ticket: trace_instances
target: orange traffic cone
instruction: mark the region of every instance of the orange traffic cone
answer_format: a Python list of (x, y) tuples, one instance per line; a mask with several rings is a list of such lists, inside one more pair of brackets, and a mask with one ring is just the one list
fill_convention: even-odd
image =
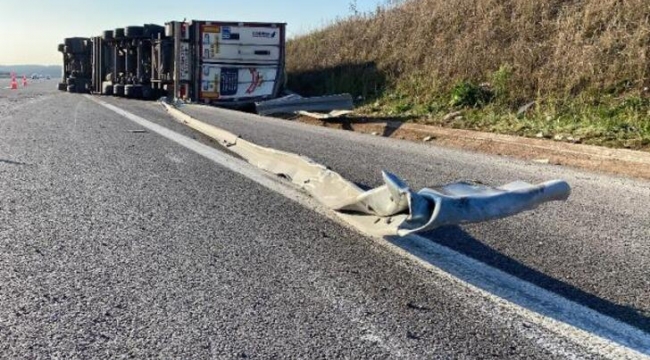
[(26, 87), (27, 85), (27, 79), (25, 75), (23, 75), (22, 82), (23, 87)]

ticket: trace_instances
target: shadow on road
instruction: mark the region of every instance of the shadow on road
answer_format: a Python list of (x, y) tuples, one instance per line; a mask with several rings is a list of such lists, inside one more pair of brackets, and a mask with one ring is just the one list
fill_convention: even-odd
[(0, 159), (0, 163), (3, 163), (11, 165), (18, 165), (22, 166), (24, 165), (28, 165), (28, 164), (20, 162), (12, 161), (13, 160)]
[[(448, 226), (439, 228), (420, 235), (423, 240), (451, 250), (536, 286), (570, 301), (648, 333), (650, 332), (650, 318), (637, 309), (612, 302), (580, 289), (575, 286), (538, 271), (496, 250), (476, 239), (457, 226)], [(598, 332), (597, 324), (590, 324), (585, 326), (581, 323), (576, 323), (574, 314), (561, 311), (546, 311), (543, 306), (538, 307), (530, 306), (530, 299), (520, 296), (509, 297), (503, 295), (511, 293), (509, 289), (501, 293), (483, 282), (475, 276), (475, 269), (464, 267), (456, 263), (451, 264), (440, 256), (435, 254), (426, 254), (422, 252), (418, 245), (408, 238), (388, 238), (387, 240), (421, 259), (466, 282), (523, 307), (562, 322), (575, 326), (591, 333)], [(625, 346), (633, 348), (646, 354), (650, 354), (650, 349), (644, 348), (638, 348), (633, 344), (626, 344), (615, 336), (610, 336), (605, 330), (597, 335)]]

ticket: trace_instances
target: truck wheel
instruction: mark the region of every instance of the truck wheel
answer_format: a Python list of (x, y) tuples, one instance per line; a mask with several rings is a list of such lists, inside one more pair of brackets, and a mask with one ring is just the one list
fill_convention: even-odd
[(142, 85), (137, 85), (129, 84), (125, 86), (125, 96), (129, 98), (133, 98), (137, 99), (142, 97)]
[(89, 79), (77, 78), (75, 84), (77, 92), (82, 93), (88, 93), (89, 91), (90, 83)]
[(153, 39), (157, 39), (159, 34), (164, 34), (165, 29), (163, 26), (152, 24), (146, 24), (144, 28), (144, 37)]
[(102, 86), (102, 94), (108, 96), (113, 95), (113, 86), (112, 82), (107, 82), (109, 81), (105, 82), (104, 82)]
[(124, 29), (125, 31), (125, 36), (129, 38), (139, 38), (143, 37), (144, 33), (144, 27), (140, 26), (129, 26)]
[(142, 91), (141, 89), (142, 94), (142, 98), (146, 100), (151, 100), (153, 97), (153, 88), (152, 90), (151, 86), (148, 86), (144, 85), (146, 86), (142, 86)]
[(82, 53), (84, 52), (86, 48), (85, 39), (81, 38), (69, 38), (65, 39), (65, 46), (66, 46), (69, 53)]
[(129, 98), (133, 97), (134, 93), (134, 89), (133, 91), (134, 85), (130, 84), (128, 84), (124, 86), (124, 96)]
[(72, 84), (74, 85), (67, 85), (67, 91), (70, 93), (75, 93), (76, 91), (76, 85)]
[(116, 96), (124, 96), (125, 94), (125, 86), (121, 84), (115, 84), (113, 87), (113, 95)]
[(143, 86), (141, 85), (134, 85), (132, 91), (131, 97), (133, 98), (140, 99), (143, 97)]
[(125, 36), (125, 29), (123, 28), (116, 28), (113, 35), (115, 39), (123, 39)]
[(67, 89), (67, 85), (68, 87), (67, 83), (58, 83), (57, 85), (57, 89), (60, 91), (66, 91)]
[(113, 30), (108, 30), (104, 31), (102, 36), (103, 40), (112, 40), (114, 38), (114, 34)]

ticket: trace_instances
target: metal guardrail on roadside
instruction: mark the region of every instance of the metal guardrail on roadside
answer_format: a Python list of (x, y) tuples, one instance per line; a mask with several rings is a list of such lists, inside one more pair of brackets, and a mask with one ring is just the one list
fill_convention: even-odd
[(277, 99), (256, 103), (256, 109), (258, 114), (263, 115), (268, 115), (284, 113), (293, 113), (299, 111), (305, 111), (328, 112), (334, 110), (354, 110), (353, 97), (349, 94), (305, 98), (294, 94)]

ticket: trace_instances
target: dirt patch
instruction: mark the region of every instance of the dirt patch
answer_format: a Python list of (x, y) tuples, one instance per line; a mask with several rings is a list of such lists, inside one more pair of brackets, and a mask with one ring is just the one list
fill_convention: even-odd
[(534, 139), (465, 130), (450, 129), (425, 125), (404, 123), (397, 121), (380, 121), (372, 119), (358, 118), (349, 118), (324, 121), (302, 116), (293, 120), (303, 123), (320, 126), (418, 142), (428, 142), (438, 145), (497, 155), (508, 156), (516, 158), (550, 164), (570, 166), (589, 170), (650, 180), (650, 153), (630, 150), (606, 148), (588, 145), (566, 143), (543, 139)]

